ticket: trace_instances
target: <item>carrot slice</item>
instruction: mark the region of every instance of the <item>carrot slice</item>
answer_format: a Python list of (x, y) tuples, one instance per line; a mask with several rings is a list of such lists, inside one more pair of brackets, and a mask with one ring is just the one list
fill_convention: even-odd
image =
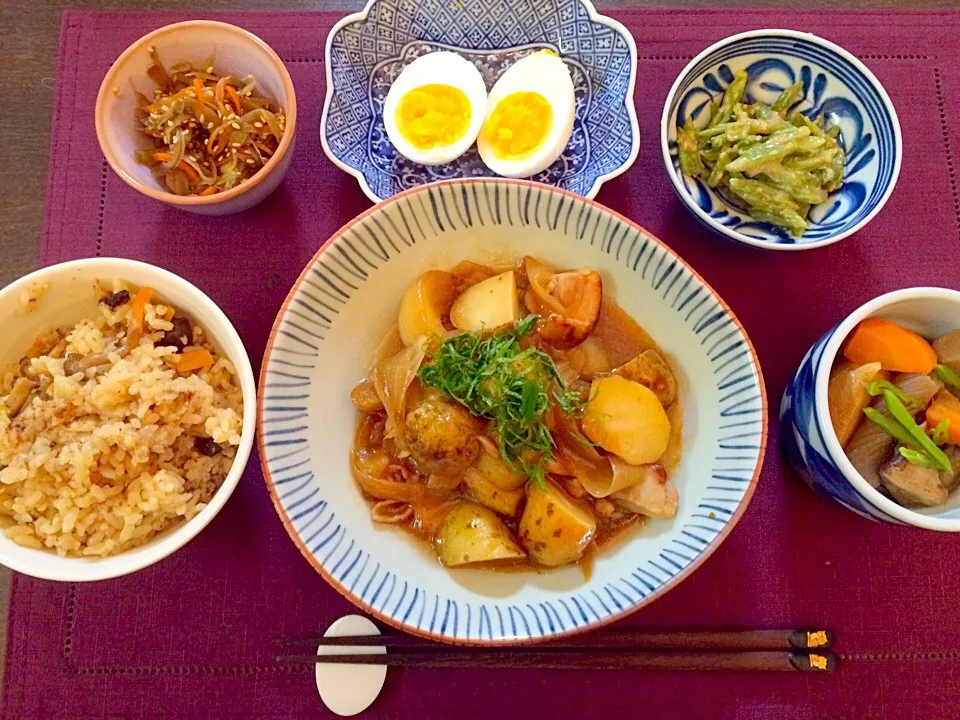
[(150, 156), (153, 161), (160, 162), (169, 162), (173, 156), (169, 153), (157, 151), (158, 152), (152, 152)]
[(199, 193), (200, 196), (208, 196), (216, 193), (218, 190), (216, 186), (209, 186)]
[(184, 373), (202, 369), (214, 365), (214, 359), (211, 353), (205, 349), (201, 349), (182, 353), (174, 368), (180, 373)]
[(928, 428), (934, 428), (946, 419), (950, 422), (947, 433), (947, 439), (949, 443), (960, 444), (960, 400), (946, 390), (940, 390), (926, 410), (926, 419)]
[(138, 331), (142, 331), (146, 305), (148, 304), (153, 294), (154, 290), (149, 287), (141, 287), (135, 296), (131, 308), (132, 318)]
[(226, 84), (225, 89), (236, 109), (237, 115), (242, 115), (243, 113), (241, 101), (239, 94), (233, 86)]
[(186, 173), (189, 179), (193, 182), (200, 182), (201, 178), (198, 172), (190, 165), (184, 160), (181, 160), (178, 164), (178, 166), (182, 171)]
[(937, 355), (930, 343), (916, 333), (889, 321), (868, 318), (857, 325), (844, 350), (844, 356), (849, 360), (859, 365), (880, 361), (882, 369), (895, 372), (916, 373), (929, 374), (937, 364)]
[(194, 78), (193, 82), (193, 86), (199, 103), (202, 107), (206, 104), (203, 90), (203, 82), (198, 78)]

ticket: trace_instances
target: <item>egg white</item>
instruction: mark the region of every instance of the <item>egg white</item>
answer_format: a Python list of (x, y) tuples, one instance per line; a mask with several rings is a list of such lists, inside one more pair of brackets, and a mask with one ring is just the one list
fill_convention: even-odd
[(562, 154), (572, 133), (575, 111), (575, 100), (573, 82), (568, 68), (562, 59), (550, 52), (539, 51), (518, 61), (503, 74), (490, 91), (488, 98), (486, 119), (490, 118), (500, 101), (516, 92), (533, 92), (541, 95), (552, 109), (552, 123), (545, 140), (525, 157), (508, 159), (499, 157), (481, 132), (477, 140), (480, 156), (489, 169), (501, 176), (513, 178), (529, 177), (543, 171), (555, 162)]
[[(475, 141), (485, 118), (487, 99), (486, 86), (480, 73), (472, 63), (453, 52), (439, 51), (420, 57), (405, 67), (390, 88), (386, 97), (383, 112), (384, 125), (389, 139), (399, 153), (411, 161), (425, 165), (436, 165), (451, 162), (467, 151)], [(428, 84), (445, 84), (461, 90), (467, 98), (471, 112), (470, 122), (465, 133), (452, 144), (425, 149), (417, 148), (403, 136), (397, 124), (396, 114), (399, 103), (408, 92)]]

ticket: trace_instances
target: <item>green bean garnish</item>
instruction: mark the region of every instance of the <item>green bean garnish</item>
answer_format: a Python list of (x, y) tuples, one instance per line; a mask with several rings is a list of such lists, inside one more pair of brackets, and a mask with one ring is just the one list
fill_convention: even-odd
[(948, 472), (952, 471), (952, 463), (946, 455), (917, 424), (910, 413), (896, 395), (888, 390), (884, 390), (883, 395), (887, 408), (893, 417), (916, 441), (941, 469)]
[(915, 450), (922, 452), (922, 448), (910, 434), (898, 423), (888, 416), (874, 408), (867, 407), (864, 411), (865, 416), (883, 430), (893, 437), (903, 445)]
[(946, 385), (953, 387), (955, 390), (960, 391), (960, 376), (948, 366), (943, 364), (938, 364), (935, 368), (935, 373), (940, 380)]

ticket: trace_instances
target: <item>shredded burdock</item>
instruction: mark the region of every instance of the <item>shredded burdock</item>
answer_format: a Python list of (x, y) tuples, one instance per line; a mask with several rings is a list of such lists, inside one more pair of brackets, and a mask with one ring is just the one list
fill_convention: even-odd
[(277, 151), (285, 130), (284, 110), (266, 98), (253, 94), (256, 80), (250, 75), (241, 83), (229, 75), (217, 75), (212, 59), (199, 69), (184, 61), (165, 69), (155, 48), (150, 48), (152, 63), (146, 73), (157, 86), (151, 99), (138, 92), (137, 128), (153, 142), (153, 147), (138, 150), (135, 156), (138, 162), (151, 166), (164, 185), (176, 195), (210, 195), (232, 189), (248, 180), (262, 168)]

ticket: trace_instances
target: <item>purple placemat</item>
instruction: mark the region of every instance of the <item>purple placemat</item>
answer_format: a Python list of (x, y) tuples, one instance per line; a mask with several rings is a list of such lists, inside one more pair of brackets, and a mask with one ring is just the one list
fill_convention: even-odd
[[(920, 284), (960, 287), (960, 196), (957, 176), (960, 142), (960, 15), (953, 13), (714, 11), (614, 12), (634, 33), (640, 53), (637, 95), (643, 149), (636, 167), (603, 189), (598, 199), (646, 226), (689, 261), (737, 311), (759, 351), (774, 416), (786, 379), (821, 333), (866, 299), (895, 288)], [(635, 626), (727, 626), (778, 627), (826, 624), (838, 631), (844, 664), (833, 677), (498, 671), (394, 671), (368, 717), (388, 718), (622, 716), (656, 718), (957, 718), (960, 713), (960, 538), (870, 523), (814, 495), (789, 474), (777, 450), (779, 425), (773, 418), (768, 457), (750, 511), (716, 554), (683, 585), (623, 623)], [(275, 665), (275, 639), (314, 632), (352, 608), (315, 573), (287, 537), (264, 488), (258, 458), (254, 456), (233, 498), (217, 519), (186, 549), (133, 577), (76, 586), (14, 577), (2, 718), (7, 720), (135, 718), (309, 718), (327, 715), (316, 694), (312, 669)], [(685, 63), (707, 44), (735, 32), (769, 26), (809, 30), (839, 43), (863, 59), (884, 83), (902, 117), (905, 153), (899, 184), (885, 210), (858, 236), (827, 249), (796, 254), (763, 252), (722, 242), (696, 224), (673, 196), (660, 158), (658, 124), (665, 93)], [(152, 28), (189, 17), (182, 14), (69, 12), (63, 22), (43, 252), (44, 263), (96, 255), (124, 255), (168, 267), (206, 290), (234, 320), (257, 366), (268, 331), (287, 290), (320, 243), (368, 204), (354, 182), (325, 159), (318, 144), (318, 124), (324, 88), (323, 45), (334, 14), (227, 13), (210, 16), (243, 25), (267, 40), (287, 62), (300, 96), (299, 140), (287, 181), (275, 195), (249, 213), (220, 220), (186, 215), (137, 195), (110, 172), (99, 151), (93, 128), (93, 105), (100, 81), (110, 63), (128, 44)]]

